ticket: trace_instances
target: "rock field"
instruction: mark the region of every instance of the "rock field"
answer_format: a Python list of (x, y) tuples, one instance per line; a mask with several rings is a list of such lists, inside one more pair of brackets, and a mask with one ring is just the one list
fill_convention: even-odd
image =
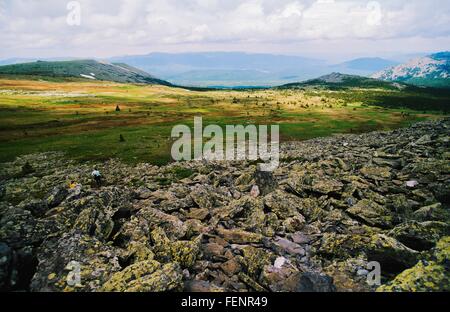
[[(53, 291), (233, 291), (450, 291), (450, 120), (420, 123), (390, 132), (376, 132), (360, 135), (341, 135), (302, 142), (282, 144), (281, 166), (273, 173), (259, 172), (255, 162), (187, 162), (158, 167), (147, 164), (132, 166), (113, 160), (102, 163), (76, 163), (57, 153), (27, 155), (0, 166), (0, 290)], [(369, 263), (377, 260), (381, 267), (381, 286), (368, 283)], [(106, 178), (102, 187), (96, 187), (89, 176), (95, 165)], [(69, 189), (70, 181), (78, 184)]]

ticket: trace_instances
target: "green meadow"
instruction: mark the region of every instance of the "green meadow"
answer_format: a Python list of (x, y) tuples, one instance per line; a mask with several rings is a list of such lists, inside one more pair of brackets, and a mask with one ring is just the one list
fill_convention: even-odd
[(101, 161), (111, 158), (119, 158), (128, 163), (147, 162), (155, 164), (164, 164), (171, 161), (170, 151), (173, 140), (170, 136), (173, 126), (180, 124), (193, 125), (194, 116), (203, 116), (203, 125), (217, 124), (223, 127), (228, 124), (280, 125), (282, 141), (303, 140), (340, 133), (359, 133), (377, 130), (388, 130), (407, 126), (414, 122), (447, 116), (450, 97), (447, 92), (425, 90), (419, 91), (350, 88), (338, 90), (315, 89), (222, 90), (200, 91), (160, 86), (137, 85), (75, 80), (69, 81), (50, 81), (41, 79), (25, 80), (2, 77), (0, 81), (0, 162), (12, 161), (17, 156), (36, 152), (61, 151), (72, 159)]

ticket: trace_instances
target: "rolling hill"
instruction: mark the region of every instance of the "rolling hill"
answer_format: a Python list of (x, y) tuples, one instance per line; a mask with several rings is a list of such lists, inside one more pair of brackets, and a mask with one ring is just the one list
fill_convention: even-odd
[(0, 75), (25, 76), (53, 77), (60, 78), (77, 78), (124, 83), (139, 83), (148, 84), (171, 85), (169, 82), (156, 78), (146, 72), (123, 63), (109, 63), (92, 60), (75, 60), (73, 61), (56, 61), (52, 62), (42, 61), (2, 66), (0, 66)]
[(371, 77), (378, 79), (381, 79), (387, 81), (396, 81), (403, 82), (420, 86), (425, 86), (446, 88), (450, 88), (450, 52), (443, 52), (435, 54), (424, 57), (417, 58), (403, 64), (386, 69), (375, 74)]
[(360, 88), (371, 89), (378, 88), (391, 89), (389, 90), (402, 89), (409, 87), (403, 84), (393, 82), (389, 82), (355, 75), (350, 75), (339, 73), (333, 73), (314, 79), (303, 82), (292, 83), (283, 85), (276, 88), (283, 89), (301, 89), (314, 87), (315, 88), (321, 88), (333, 90), (339, 89)]

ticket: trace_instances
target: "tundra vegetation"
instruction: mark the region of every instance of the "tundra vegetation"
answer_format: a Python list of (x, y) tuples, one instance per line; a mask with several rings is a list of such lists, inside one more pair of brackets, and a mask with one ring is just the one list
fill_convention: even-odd
[(63, 151), (68, 157), (80, 160), (102, 160), (117, 158), (129, 163), (148, 162), (154, 164), (165, 164), (171, 161), (170, 153), (172, 142), (170, 136), (172, 128), (179, 123), (193, 127), (194, 116), (202, 115), (204, 126), (216, 124), (222, 127), (226, 125), (266, 125), (275, 124), (280, 125), (281, 141), (295, 141), (327, 136), (337, 133), (359, 133), (377, 130), (388, 130), (407, 126), (414, 122), (443, 117), (448, 111), (450, 93), (443, 91), (436, 92), (387, 88), (383, 85), (369, 88), (354, 87), (332, 90), (324, 88), (300, 88), (240, 90), (191, 90), (155, 85), (125, 84), (85, 80), (74, 78), (54, 78), (34, 77), (2, 76), (0, 80), (0, 162), (9, 161), (22, 154), (50, 151)]

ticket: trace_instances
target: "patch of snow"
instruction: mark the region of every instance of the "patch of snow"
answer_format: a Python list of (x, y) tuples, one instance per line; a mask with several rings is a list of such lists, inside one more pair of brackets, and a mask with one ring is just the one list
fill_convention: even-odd
[(96, 78), (90, 75), (80, 74), (81, 77), (89, 79), (96, 80)]

